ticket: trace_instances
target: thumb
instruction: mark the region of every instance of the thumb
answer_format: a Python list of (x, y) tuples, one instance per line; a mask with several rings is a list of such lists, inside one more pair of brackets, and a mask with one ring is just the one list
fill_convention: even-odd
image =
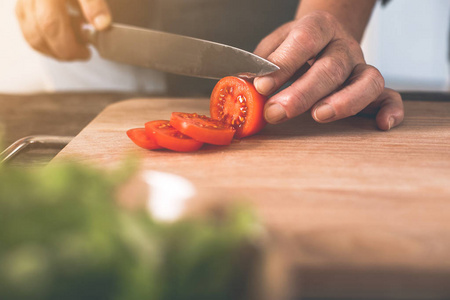
[(105, 0), (79, 0), (80, 5), (83, 13), (88, 22), (94, 26), (98, 30), (103, 30), (110, 26), (112, 20), (110, 10)]

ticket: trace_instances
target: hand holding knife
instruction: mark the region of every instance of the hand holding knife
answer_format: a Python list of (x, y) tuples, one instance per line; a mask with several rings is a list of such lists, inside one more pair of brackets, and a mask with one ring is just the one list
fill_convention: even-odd
[[(228, 76), (239, 76), (249, 78), (267, 75), (280, 69), (279, 67), (265, 59), (247, 51), (227, 45), (205, 40), (154, 30), (116, 23), (112, 23), (106, 30), (96, 31), (92, 25), (82, 23), (79, 9), (68, 5), (68, 12), (72, 17), (74, 27), (78, 36), (84, 41), (94, 46), (102, 57), (109, 60), (181, 75), (214, 79), (218, 79)], [(81, 23), (81, 32), (79, 31)]]

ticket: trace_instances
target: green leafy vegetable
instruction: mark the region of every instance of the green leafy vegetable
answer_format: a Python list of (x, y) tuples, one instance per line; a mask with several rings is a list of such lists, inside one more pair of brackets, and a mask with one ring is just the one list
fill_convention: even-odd
[(76, 164), (66, 164), (37, 169), (22, 169), (0, 166), (0, 299), (28, 300), (77, 299), (151, 300), (204, 299), (243, 299), (247, 296), (255, 268), (262, 255), (261, 249), (254, 242), (258, 235), (257, 222), (251, 213), (244, 209), (230, 209), (223, 218), (205, 218), (185, 220), (169, 224), (162, 224), (155, 221), (144, 211), (128, 211), (118, 206), (115, 197), (118, 186), (130, 174), (129, 170), (120, 170), (111, 174)]

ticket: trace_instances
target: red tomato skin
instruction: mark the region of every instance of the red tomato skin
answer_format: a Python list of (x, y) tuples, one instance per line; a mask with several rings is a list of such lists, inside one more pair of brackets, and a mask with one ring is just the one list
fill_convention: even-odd
[(161, 149), (162, 147), (157, 144), (154, 139), (148, 136), (144, 128), (135, 128), (128, 130), (126, 133), (129, 138), (138, 146), (145, 149), (152, 150), (157, 149)]
[(182, 133), (198, 141), (216, 145), (229, 145), (231, 142), (235, 133), (235, 129), (231, 126), (225, 123), (208, 117), (203, 115), (199, 115), (195, 113), (189, 113), (173, 112), (171, 116), (170, 123), (172, 126)]
[[(210, 104), (210, 112), (211, 118), (227, 122), (236, 129), (235, 138), (241, 138), (250, 136), (255, 134), (262, 130), (266, 124), (264, 117), (264, 105), (266, 101), (266, 97), (258, 93), (251, 82), (237, 77), (229, 76), (221, 79), (216, 85), (211, 93)], [(241, 120), (239, 116), (243, 118)]]
[(154, 138), (157, 144), (164, 148), (175, 151), (180, 152), (191, 152), (199, 150), (203, 146), (203, 142), (197, 141), (181, 133), (169, 124), (171, 123), (167, 120), (157, 120), (145, 123), (145, 130), (148, 135)]

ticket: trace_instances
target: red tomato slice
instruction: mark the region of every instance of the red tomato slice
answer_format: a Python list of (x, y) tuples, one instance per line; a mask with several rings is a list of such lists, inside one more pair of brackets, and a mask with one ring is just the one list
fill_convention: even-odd
[(131, 129), (126, 132), (128, 137), (138, 146), (147, 149), (151, 150), (156, 149), (161, 149), (162, 147), (157, 144), (154, 140), (147, 135), (145, 129), (143, 128), (134, 128), (132, 129)]
[(171, 150), (181, 152), (189, 152), (198, 150), (202, 147), (203, 143), (195, 140), (188, 136), (183, 134), (170, 125), (170, 122), (166, 120), (157, 120), (155, 121), (148, 122), (145, 124), (145, 128), (147, 135), (153, 137), (158, 145)]
[(198, 141), (211, 144), (220, 145), (229, 145), (231, 142), (235, 133), (235, 129), (231, 126), (221, 121), (210, 118), (204, 115), (200, 115), (195, 113), (189, 113), (173, 112), (171, 116), (170, 123), (172, 126), (182, 133)]
[(258, 93), (252, 83), (246, 80), (236, 77), (224, 77), (217, 83), (212, 92), (210, 102), (210, 113), (212, 118), (228, 123), (236, 129), (235, 138), (241, 138), (252, 135), (260, 131), (266, 124), (263, 114), (264, 105), (266, 100), (266, 97)]

